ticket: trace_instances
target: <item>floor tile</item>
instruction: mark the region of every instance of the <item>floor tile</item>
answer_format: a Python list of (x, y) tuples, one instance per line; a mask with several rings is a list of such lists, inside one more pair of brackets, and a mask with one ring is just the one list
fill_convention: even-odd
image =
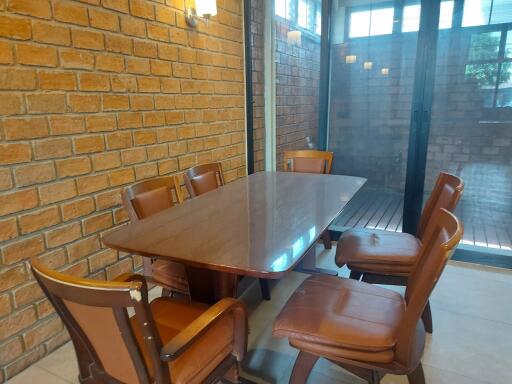
[(69, 382), (44, 370), (35, 365), (27, 369), (8, 381), (9, 384), (69, 384)]

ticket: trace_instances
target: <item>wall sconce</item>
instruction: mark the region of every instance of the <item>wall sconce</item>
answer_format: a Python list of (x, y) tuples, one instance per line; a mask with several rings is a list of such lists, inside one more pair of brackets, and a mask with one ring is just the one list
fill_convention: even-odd
[[(195, 8), (191, 6), (187, 6), (185, 10), (185, 15), (186, 21), (189, 26), (194, 28), (197, 27), (198, 23), (201, 18), (208, 21), (210, 17), (215, 16), (217, 12), (216, 0), (195, 0)], [(194, 0), (188, 0), (189, 4)]]
[(357, 56), (355, 55), (347, 55), (345, 58), (346, 65), (347, 64), (352, 64), (356, 62), (357, 60)]
[(381, 74), (384, 76), (388, 76), (389, 74), (389, 68), (381, 68)]
[(301, 31), (295, 30), (296, 31), (291, 31), (287, 32), (287, 43), (291, 45), (301, 46)]
[(363, 64), (364, 71), (365, 70), (371, 70), (373, 67), (373, 62), (369, 61), (365, 61)]

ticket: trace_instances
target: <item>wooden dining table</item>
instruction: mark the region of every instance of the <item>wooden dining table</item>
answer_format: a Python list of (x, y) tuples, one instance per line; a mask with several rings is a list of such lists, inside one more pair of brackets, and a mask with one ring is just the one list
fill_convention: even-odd
[(148, 257), (179, 262), (185, 266), (192, 300), (212, 303), (224, 297), (236, 297), (240, 275), (268, 279), (279, 279), (305, 261), (305, 257), (310, 256), (308, 268), (314, 268), (314, 247), (322, 234), (364, 184), (367, 179), (350, 176), (328, 175), (282, 172), (259, 172), (237, 180), (217, 189), (137, 222), (125, 225), (106, 234), (102, 239), (107, 246), (117, 250)]

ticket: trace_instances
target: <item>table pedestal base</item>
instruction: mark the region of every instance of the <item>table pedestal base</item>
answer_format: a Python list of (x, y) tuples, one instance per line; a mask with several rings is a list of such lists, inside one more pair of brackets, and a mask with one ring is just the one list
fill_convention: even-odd
[(338, 271), (322, 268), (316, 267), (316, 243), (314, 243), (306, 253), (302, 260), (299, 264), (294, 270), (297, 272), (308, 274), (324, 274), (334, 276), (338, 275)]

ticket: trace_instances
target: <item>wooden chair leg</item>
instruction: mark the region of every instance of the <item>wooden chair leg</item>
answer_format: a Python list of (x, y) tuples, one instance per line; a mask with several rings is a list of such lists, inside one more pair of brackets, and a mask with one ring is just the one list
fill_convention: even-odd
[(430, 303), (428, 300), (427, 303), (422, 314), (422, 320), (424, 325), (425, 331), (431, 334), (432, 334), (433, 330), (433, 324), (431, 310)]
[(313, 355), (306, 352), (300, 351), (293, 368), (289, 383), (292, 384), (304, 384), (306, 383), (311, 371), (319, 358), (318, 356)]
[(369, 380), (368, 381), (369, 384), (380, 384), (381, 378), (381, 376), (379, 372), (377, 371), (371, 371), (371, 376)]
[(425, 380), (424, 373), (423, 371), (421, 361), (418, 366), (417, 366), (415, 370), (407, 375), (409, 384), (425, 384)]
[(332, 249), (332, 243), (331, 236), (329, 230), (325, 230), (322, 235), (322, 239), (324, 246), (324, 248), (329, 250)]
[(267, 301), (270, 301), (271, 299), (270, 289), (268, 280), (260, 278), (259, 281), (262, 298)]
[(350, 271), (350, 275), (349, 278), (352, 279), (356, 280), (360, 280), (361, 277), (363, 273), (358, 271)]

